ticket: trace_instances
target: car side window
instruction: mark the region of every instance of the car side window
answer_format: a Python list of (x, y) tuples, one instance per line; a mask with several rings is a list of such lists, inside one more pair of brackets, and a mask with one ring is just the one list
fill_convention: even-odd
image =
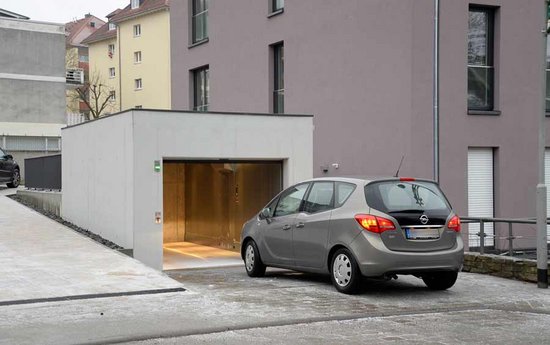
[(336, 207), (339, 207), (343, 205), (351, 195), (357, 186), (351, 183), (341, 182), (336, 182), (336, 196), (337, 194), (335, 205), (336, 203)]
[(5, 154), (2, 150), (1, 148), (0, 151), (0, 158), (2, 158), (6, 155)]
[(312, 187), (308, 195), (304, 204), (303, 211), (307, 213), (316, 213), (326, 211), (334, 208), (334, 183), (328, 181), (326, 182), (315, 182)]
[(278, 201), (279, 201), (279, 197), (277, 197), (268, 204), (265, 208), (267, 208), (269, 211), (270, 218), (274, 216), (275, 206), (276, 206)]
[(309, 185), (309, 182), (304, 184), (297, 185), (290, 188), (282, 194), (275, 210), (274, 217), (284, 216), (296, 213), (299, 211), (302, 200)]

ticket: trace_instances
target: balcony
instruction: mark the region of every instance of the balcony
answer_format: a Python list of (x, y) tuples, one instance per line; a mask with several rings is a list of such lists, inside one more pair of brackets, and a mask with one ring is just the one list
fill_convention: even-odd
[(82, 85), (84, 82), (84, 70), (80, 68), (70, 68), (66, 70), (66, 83), (69, 84), (77, 86), (78, 85)]

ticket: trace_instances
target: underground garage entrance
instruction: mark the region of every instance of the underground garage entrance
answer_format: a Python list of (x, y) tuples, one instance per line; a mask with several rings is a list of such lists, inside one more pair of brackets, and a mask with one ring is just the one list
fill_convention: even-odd
[(282, 161), (165, 161), (163, 165), (163, 207), (164, 211), (163, 228), (163, 270), (242, 264), (239, 253), (241, 229), (244, 223), (248, 220), (282, 190)]

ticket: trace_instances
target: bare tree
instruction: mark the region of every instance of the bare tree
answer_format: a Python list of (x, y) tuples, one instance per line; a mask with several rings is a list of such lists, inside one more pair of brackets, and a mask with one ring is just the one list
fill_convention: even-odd
[(84, 102), (89, 110), (89, 112), (84, 114), (87, 120), (96, 119), (103, 115), (113, 107), (112, 91), (115, 89), (110, 86), (105, 84), (99, 72), (94, 72), (89, 79), (85, 81), (83, 85), (75, 89), (75, 96), (80, 101)]

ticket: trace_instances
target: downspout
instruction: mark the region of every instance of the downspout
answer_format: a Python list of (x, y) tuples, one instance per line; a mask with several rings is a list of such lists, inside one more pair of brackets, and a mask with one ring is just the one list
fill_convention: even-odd
[(439, 26), (440, 4), (440, 0), (434, 0), (434, 35), (433, 39), (434, 43), (433, 56), (434, 61), (433, 68), (433, 76), (434, 80), (433, 85), (433, 179), (439, 183), (440, 172), (439, 171), (439, 98)]

